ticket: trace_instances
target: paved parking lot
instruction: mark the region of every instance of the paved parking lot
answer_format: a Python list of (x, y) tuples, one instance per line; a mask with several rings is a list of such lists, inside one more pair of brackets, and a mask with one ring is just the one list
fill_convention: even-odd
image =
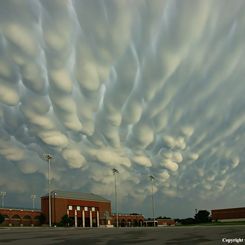
[(179, 244), (185, 245), (200, 244), (229, 244), (221, 241), (225, 238), (231, 239), (232, 238), (243, 238), (244, 242), (239, 243), (245, 245), (245, 226), (235, 226), (205, 227), (174, 227), (140, 228), (81, 228), (22, 228), (10, 228), (0, 229), (0, 244), (17, 245), (25, 245), (65, 244), (71, 245), (80, 244), (84, 245), (95, 244), (119, 245), (126, 244), (162, 244), (172, 245)]

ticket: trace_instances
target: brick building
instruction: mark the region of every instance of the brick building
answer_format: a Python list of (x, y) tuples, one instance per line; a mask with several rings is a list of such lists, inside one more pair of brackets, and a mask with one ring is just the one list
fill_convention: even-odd
[[(135, 214), (137, 213), (131, 214), (120, 214), (122, 213), (118, 214), (118, 223), (119, 227), (128, 227), (139, 226), (143, 226), (144, 220), (144, 216), (141, 214)], [(116, 225), (117, 220), (117, 216), (116, 214), (112, 214), (112, 222), (115, 227)]]
[[(51, 221), (52, 225), (59, 224), (63, 216), (67, 214), (72, 221), (72, 226), (85, 227), (116, 226), (117, 222), (117, 215), (111, 213), (111, 201), (97, 195), (90, 193), (70, 192), (57, 190), (51, 192)], [(39, 218), (40, 216), (44, 215), (46, 225), (49, 221), (49, 195), (47, 194), (41, 197), (41, 210), (37, 210), (16, 208), (0, 208), (0, 214), (4, 215), (5, 219), (4, 223), (1, 225), (14, 226), (33, 226), (40, 225)], [(153, 226), (153, 220), (145, 220), (144, 215), (135, 213), (127, 214), (118, 213), (118, 223), (119, 227), (132, 227)], [(160, 225), (173, 225), (170, 220), (155, 220), (155, 226)]]
[(0, 214), (4, 216), (6, 218), (5, 219), (2, 225), (5, 226), (36, 226), (40, 224), (39, 221), (39, 217), (41, 214), (41, 210), (33, 209), (35, 210), (23, 208), (0, 208)]
[(157, 226), (175, 226), (176, 223), (175, 220), (171, 219), (156, 219), (157, 223)]
[[(69, 192), (65, 191), (60, 191), (52, 191), (51, 196), (51, 212), (52, 216), (51, 218), (52, 224), (56, 224), (60, 222), (63, 216), (66, 214), (73, 220), (75, 226), (86, 227), (96, 227), (102, 225), (111, 225), (111, 202), (103, 197), (90, 193)], [(46, 223), (48, 223), (49, 211), (49, 198), (48, 194), (41, 197), (41, 209), (46, 218)]]
[(212, 220), (217, 221), (224, 221), (222, 222), (231, 221), (240, 221), (238, 220), (244, 221), (245, 219), (245, 207), (241, 207), (239, 208), (235, 208), (221, 209), (211, 210), (211, 212)]

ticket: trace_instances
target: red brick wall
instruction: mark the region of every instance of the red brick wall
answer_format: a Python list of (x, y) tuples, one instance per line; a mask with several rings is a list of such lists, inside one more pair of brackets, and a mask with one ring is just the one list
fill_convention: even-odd
[[(123, 227), (128, 226), (143, 226), (144, 218), (144, 216), (139, 214), (139, 215), (122, 214), (119, 214), (118, 216), (118, 220), (119, 226)], [(113, 214), (112, 217), (112, 221), (114, 225), (115, 227), (116, 225), (117, 219), (117, 215), (115, 214)]]
[(211, 211), (212, 217), (213, 220), (226, 219), (234, 219), (245, 218), (245, 207), (241, 208), (237, 208), (225, 209), (221, 209), (213, 210)]
[[(52, 217), (52, 223), (59, 223), (64, 215), (67, 214), (67, 210), (69, 205), (74, 206), (72, 207), (80, 206), (81, 207), (81, 211), (77, 211), (78, 218), (82, 217), (82, 213), (83, 207), (93, 207), (97, 208), (94, 210), (99, 211), (101, 223), (103, 223), (102, 220), (104, 216), (105, 212), (108, 212), (109, 216), (111, 216), (111, 203), (109, 202), (99, 202), (93, 201), (77, 200), (61, 198), (56, 197), (52, 196), (51, 200), (51, 204), (52, 210), (51, 209)], [(41, 209), (46, 218), (46, 223), (48, 223), (48, 197), (42, 197), (41, 200)], [(70, 217), (74, 217), (74, 209), (73, 210), (68, 212)], [(92, 217), (95, 218), (96, 216), (96, 212), (92, 212)], [(89, 217), (89, 212), (85, 212), (85, 217)]]
[[(34, 210), (16, 209), (4, 208), (0, 208), (0, 214), (6, 216), (5, 219), (4, 223), (1, 225), (8, 225), (19, 226), (21, 225), (26, 226), (35, 225), (39, 225), (39, 221), (37, 218), (41, 213), (41, 211)], [(18, 219), (16, 215), (20, 216), (19, 217)], [(27, 216), (29, 217), (31, 218), (27, 218)]]
[(158, 224), (157, 222), (158, 226), (165, 225), (170, 226), (171, 225), (175, 225), (176, 222), (174, 220), (170, 219), (157, 219)]

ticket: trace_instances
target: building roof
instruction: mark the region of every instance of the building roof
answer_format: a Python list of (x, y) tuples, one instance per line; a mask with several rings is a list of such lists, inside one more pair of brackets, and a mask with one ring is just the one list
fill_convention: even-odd
[(211, 210), (212, 212), (215, 211), (232, 211), (235, 210), (233, 211), (237, 210), (235, 211), (241, 210), (245, 210), (245, 207), (238, 207), (234, 208), (230, 208), (216, 209)]
[[(136, 216), (140, 216), (144, 217), (144, 215), (143, 214), (133, 213), (118, 213), (119, 216), (129, 216), (133, 217)], [(116, 213), (112, 213), (112, 216), (116, 216), (118, 214)]]
[[(98, 195), (91, 193), (87, 193), (75, 192), (67, 191), (55, 190), (51, 192), (51, 195), (54, 195), (55, 193), (55, 197), (58, 198), (70, 199), (79, 200), (91, 201), (102, 202), (110, 202), (110, 200), (104, 198)], [(42, 195), (42, 199), (44, 197), (48, 197), (48, 194), (47, 194), (43, 196)]]
[(28, 211), (39, 212), (42, 210), (38, 209), (34, 208), (35, 209), (23, 207), (12, 207), (8, 206), (6, 207), (0, 207), (0, 211), (3, 210), (15, 210)]

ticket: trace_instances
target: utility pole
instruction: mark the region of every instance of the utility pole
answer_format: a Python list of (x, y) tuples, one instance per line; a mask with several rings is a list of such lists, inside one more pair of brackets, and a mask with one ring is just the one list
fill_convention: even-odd
[(4, 199), (6, 195), (6, 192), (5, 191), (1, 191), (0, 193), (1, 199), (1, 207), (4, 208)]
[(117, 179), (116, 177), (118, 173), (119, 175), (119, 171), (115, 168), (112, 169), (113, 173), (113, 174), (115, 178), (115, 201), (116, 215), (116, 225), (118, 229), (118, 211), (117, 196)]
[(49, 205), (49, 227), (53, 226), (52, 225), (51, 218), (52, 217), (51, 210), (51, 198), (50, 183), (50, 163), (52, 159), (53, 161), (54, 157), (50, 154), (46, 154), (45, 153), (44, 158), (48, 163), (48, 189), (49, 201), (48, 199)]
[(152, 189), (152, 209), (153, 221), (153, 225), (155, 228), (155, 215), (154, 200), (154, 196), (153, 187), (154, 183), (153, 183), (155, 179), (156, 178), (152, 175), (149, 176), (151, 181), (152, 187), (151, 185)]

